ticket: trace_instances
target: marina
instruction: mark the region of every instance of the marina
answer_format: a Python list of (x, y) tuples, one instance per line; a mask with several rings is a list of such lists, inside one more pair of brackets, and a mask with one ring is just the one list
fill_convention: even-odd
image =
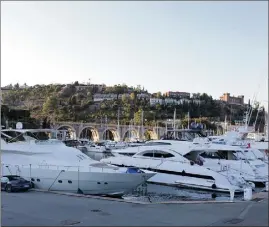
[[(182, 158), (200, 143), (198, 155), (204, 150), (229, 150), (229, 145), (213, 143), (206, 137), (197, 138), (190, 136), (191, 131), (178, 131), (186, 135), (187, 141), (179, 138), (175, 140), (168, 139), (147, 141), (138, 144), (132, 143), (121, 143), (117, 149), (115, 143), (95, 143), (84, 139), (78, 140), (63, 140), (57, 139), (57, 134), (63, 132), (51, 129), (21, 129), (22, 124), (18, 123), (16, 129), (6, 129), (1, 131), (1, 141), (2, 175), (18, 175), (32, 182), (32, 188), (27, 192), (2, 192), (2, 225), (7, 226), (25, 225), (30, 226), (34, 225), (47, 226), (53, 225), (70, 226), (99, 226), (112, 225), (121, 226), (125, 225), (132, 226), (146, 225), (153, 226), (169, 225), (174, 226), (230, 226), (253, 225), (266, 226), (268, 222), (268, 181), (259, 186), (255, 180), (251, 183), (246, 181), (247, 177), (243, 175), (243, 184), (239, 192), (229, 184), (226, 191), (222, 191), (216, 180), (218, 175), (217, 170), (203, 170), (205, 163), (193, 162), (187, 159), (184, 161), (176, 159), (177, 155)], [(169, 163), (164, 168), (169, 171), (174, 169), (180, 173), (183, 166), (188, 174), (193, 167), (197, 168), (196, 174), (210, 174), (215, 178), (216, 188), (205, 190), (196, 175), (175, 175), (173, 180), (167, 185), (168, 181), (174, 173), (168, 172), (157, 181), (151, 180), (160, 173), (158, 167), (165, 163)], [(233, 153), (234, 162), (246, 161), (250, 167), (252, 160), (268, 166), (261, 150), (248, 147), (247, 156), (244, 150), (240, 151), (241, 146), (233, 146), (232, 150), (237, 152)], [(147, 166), (142, 167), (135, 163), (128, 165), (115, 165), (108, 160), (130, 160), (149, 149), (154, 150), (153, 155), (146, 158)], [(266, 168), (260, 172), (256, 172), (257, 177), (267, 173)], [(237, 176), (235, 172), (225, 169), (229, 176)], [(194, 187), (187, 187), (186, 181), (191, 181)], [(119, 186), (119, 176), (125, 181)], [(241, 162), (239, 170), (246, 171)], [(27, 203), (26, 210), (21, 207), (22, 203)], [(206, 146), (202, 143), (206, 139)], [(91, 184), (84, 184), (90, 180)], [(150, 164), (154, 159), (156, 163)], [(100, 153), (99, 147), (103, 148)], [(159, 150), (161, 155), (157, 155)], [(177, 184), (180, 179), (181, 184)], [(182, 143), (186, 148), (186, 152)]]
[[(85, 194), (104, 194), (112, 196), (122, 196), (142, 185), (149, 183), (193, 189), (211, 191), (209, 192), (243, 193), (245, 189), (249, 188), (253, 191), (258, 190), (259, 187), (264, 188), (268, 185), (268, 165), (263, 156), (247, 155), (254, 152), (262, 154), (261, 150), (240, 146), (233, 146), (211, 142), (207, 137), (195, 137), (195, 133), (191, 131), (178, 131), (190, 139), (166, 140), (152, 140), (134, 147), (127, 144), (117, 150), (114, 146), (103, 144), (105, 148), (102, 152), (96, 151), (97, 146), (93, 142), (84, 144), (85, 140), (68, 140), (60, 141), (57, 137), (57, 131), (49, 129), (9, 129), (1, 131), (2, 151), (2, 175), (18, 175), (30, 180), (33, 188), (74, 192)], [(88, 176), (91, 180), (87, 181)], [(95, 149), (91, 151), (92, 146)]]
[(2, 1), (1, 6), (1, 50), (2, 62), (0, 95), (1, 139), (0, 143), (1, 163), (1, 226), (268, 226), (269, 160), (268, 59), (268, 1), (210, 3), (171, 1), (78, 1), (18, 2)]

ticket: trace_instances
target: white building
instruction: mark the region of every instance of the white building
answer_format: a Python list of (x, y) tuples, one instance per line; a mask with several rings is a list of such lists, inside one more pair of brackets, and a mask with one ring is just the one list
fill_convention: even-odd
[(165, 98), (164, 103), (165, 104), (172, 104), (177, 105), (178, 103), (179, 102), (175, 99), (170, 98)]
[(95, 94), (93, 97), (93, 101), (96, 102), (101, 102), (105, 100), (113, 100), (117, 99), (117, 95), (115, 94)]
[(150, 98), (150, 105), (153, 106), (157, 104), (163, 105), (163, 101), (165, 101), (163, 99), (155, 98)]
[(190, 100), (188, 99), (181, 99), (177, 101), (179, 102), (178, 103), (179, 105), (184, 103), (185, 102), (186, 103), (190, 103)]
[(146, 93), (139, 93), (141, 94), (137, 94), (137, 98), (139, 99), (144, 98), (149, 99), (150, 97), (150, 95)]

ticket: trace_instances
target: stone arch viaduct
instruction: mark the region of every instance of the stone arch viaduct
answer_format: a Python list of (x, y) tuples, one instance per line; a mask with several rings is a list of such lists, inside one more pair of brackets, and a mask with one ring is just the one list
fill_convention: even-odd
[(115, 124), (109, 124), (105, 125), (90, 123), (66, 122), (57, 122), (53, 125), (53, 129), (60, 130), (68, 130), (72, 138), (86, 138), (95, 141), (95, 142), (107, 139), (117, 141), (127, 141), (131, 138), (146, 139), (144, 138), (155, 139), (159, 139), (165, 132), (165, 128), (161, 127), (138, 126), (120, 125), (119, 127)]

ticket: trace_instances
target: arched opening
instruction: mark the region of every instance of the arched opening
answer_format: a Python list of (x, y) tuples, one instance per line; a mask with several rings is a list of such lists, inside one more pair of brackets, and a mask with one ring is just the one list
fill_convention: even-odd
[(117, 130), (113, 129), (108, 129), (104, 131), (103, 136), (103, 140), (107, 140), (118, 141), (120, 140), (119, 134), (118, 134)]
[(81, 131), (79, 135), (79, 138), (88, 139), (93, 141), (96, 142), (99, 140), (99, 134), (97, 129), (90, 127), (84, 127)]
[(147, 130), (146, 130), (144, 134), (145, 140), (157, 140), (158, 138), (158, 137), (155, 131), (149, 129)]
[(57, 135), (58, 139), (62, 140), (71, 139), (76, 139), (76, 133), (75, 129), (71, 126), (67, 125), (63, 125), (61, 126), (60, 126), (56, 129), (59, 131)]
[(137, 130), (133, 129), (129, 130), (128, 130), (124, 133), (123, 140), (123, 141), (127, 141), (129, 142), (134, 141), (139, 139), (139, 135)]
[(223, 127), (220, 125), (218, 125), (216, 131), (217, 136), (218, 135), (222, 135), (224, 132)]

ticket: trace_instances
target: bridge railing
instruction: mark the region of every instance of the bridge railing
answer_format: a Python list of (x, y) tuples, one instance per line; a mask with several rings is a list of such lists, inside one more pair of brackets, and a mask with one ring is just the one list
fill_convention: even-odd
[[(118, 126), (117, 124), (113, 124), (95, 123), (89, 123), (71, 122), (56, 122), (55, 125), (59, 127), (64, 126), (68, 126), (68, 125), (72, 126), (76, 126), (87, 127), (87, 126), (91, 127), (96, 126), (94, 127), (105, 128), (103, 127), (117, 128)], [(142, 127), (146, 129), (154, 129), (159, 128), (161, 129), (165, 127), (148, 126), (135, 125), (131, 125), (132, 128), (142, 128)], [(120, 125), (120, 127), (130, 128), (130, 125)]]

